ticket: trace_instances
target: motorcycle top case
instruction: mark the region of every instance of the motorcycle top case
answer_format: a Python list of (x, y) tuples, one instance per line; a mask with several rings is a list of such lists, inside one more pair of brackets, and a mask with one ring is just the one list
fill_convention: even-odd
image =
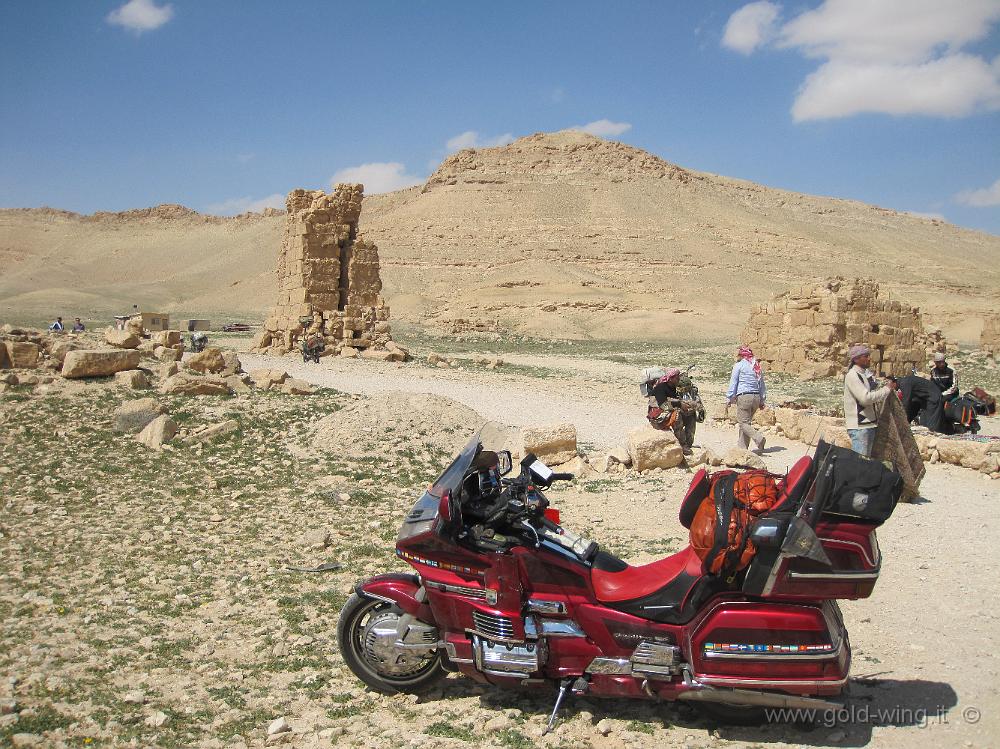
[(880, 524), (890, 517), (903, 491), (903, 481), (900, 474), (878, 461), (863, 456), (849, 449), (830, 445), (821, 440), (816, 449), (815, 464), (819, 467), (817, 475), (817, 497), (821, 501), (824, 515), (843, 516)]

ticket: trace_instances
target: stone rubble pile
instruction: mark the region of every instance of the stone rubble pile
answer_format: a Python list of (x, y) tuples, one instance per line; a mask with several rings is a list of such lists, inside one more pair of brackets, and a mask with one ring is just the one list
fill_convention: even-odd
[(753, 348), (755, 355), (772, 371), (793, 373), (806, 380), (839, 374), (845, 370), (848, 349), (854, 344), (865, 343), (872, 349), (872, 369), (886, 375), (902, 376), (924, 367), (935, 351), (946, 351), (949, 347), (939, 331), (925, 329), (919, 309), (900, 301), (884, 298), (877, 283), (861, 279), (850, 282), (840, 279), (830, 279), (822, 283), (803, 286), (778, 295), (770, 302), (753, 307), (741, 341)]
[(363, 184), (338, 184), (332, 193), (295, 189), (286, 198), (286, 224), (278, 265), (279, 290), (277, 303), (263, 330), (253, 339), (252, 350), (277, 355), (295, 350), (303, 338), (323, 336), (326, 346), (324, 353), (356, 357), (360, 351), (383, 351), (387, 354), (375, 358), (397, 361), (408, 359), (407, 351), (391, 341), (390, 311), (381, 294), (382, 286), (377, 246), (357, 234), (363, 196)]

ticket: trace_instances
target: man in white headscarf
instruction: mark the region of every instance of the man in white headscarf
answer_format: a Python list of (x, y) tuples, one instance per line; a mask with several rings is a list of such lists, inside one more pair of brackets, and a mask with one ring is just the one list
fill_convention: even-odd
[(854, 451), (866, 457), (871, 456), (877, 424), (876, 405), (884, 401), (892, 391), (888, 385), (879, 387), (869, 369), (871, 352), (868, 346), (861, 344), (850, 347), (849, 354), (850, 366), (845, 377), (843, 398), (845, 423)]

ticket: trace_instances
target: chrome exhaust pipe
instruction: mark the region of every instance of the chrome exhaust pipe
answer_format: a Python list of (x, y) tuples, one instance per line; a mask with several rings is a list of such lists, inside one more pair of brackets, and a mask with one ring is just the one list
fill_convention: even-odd
[(753, 690), (707, 687), (703, 686), (700, 688), (684, 691), (678, 694), (677, 698), (681, 700), (711, 702), (739, 705), (824, 711), (842, 709), (842, 705), (838, 703), (811, 697)]

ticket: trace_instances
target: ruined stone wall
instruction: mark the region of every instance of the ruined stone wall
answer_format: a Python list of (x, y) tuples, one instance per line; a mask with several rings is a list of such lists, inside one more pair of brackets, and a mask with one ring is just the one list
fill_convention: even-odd
[(330, 353), (349, 354), (353, 351), (399, 349), (391, 344), (389, 309), (382, 298), (378, 248), (358, 235), (358, 225), (363, 197), (363, 184), (338, 184), (330, 195), (321, 191), (293, 190), (286, 199), (287, 218), (278, 265), (278, 299), (275, 308), (253, 343), (253, 349), (279, 354), (295, 349), (303, 336), (323, 335)]
[(919, 308), (882, 296), (878, 283), (860, 279), (850, 282), (839, 279), (831, 279), (824, 282), (793, 289), (777, 296), (769, 303), (754, 306), (740, 340), (752, 347), (756, 356), (773, 371), (793, 373), (805, 379), (837, 375), (845, 370), (848, 349), (854, 344), (865, 343), (872, 349), (872, 369), (883, 374), (906, 375), (914, 368), (923, 369), (935, 350), (945, 350), (946, 344), (939, 331), (925, 330)]
[(984, 320), (983, 327), (980, 339), (980, 348), (996, 357), (1000, 357), (1000, 314), (987, 316)]

